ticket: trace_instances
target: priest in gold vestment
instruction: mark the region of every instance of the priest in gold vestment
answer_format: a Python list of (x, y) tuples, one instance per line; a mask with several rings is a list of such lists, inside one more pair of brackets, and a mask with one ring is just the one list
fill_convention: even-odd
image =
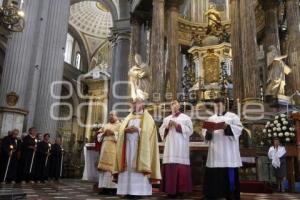
[(116, 147), (118, 136), (118, 132), (121, 124), (119, 120), (118, 119), (117, 114), (115, 111), (111, 111), (109, 115), (109, 123), (105, 124), (100, 130), (100, 134), (97, 135), (97, 139), (101, 146), (100, 149), (100, 153), (98, 166), (99, 174), (99, 182), (98, 187), (102, 189), (99, 194), (108, 194), (112, 195), (116, 194), (116, 190), (117, 186), (112, 180), (113, 179), (112, 174), (113, 173), (115, 168), (116, 154)]
[(122, 123), (119, 132), (119, 137), (117, 147), (117, 157), (116, 170), (118, 173), (118, 180), (117, 195), (124, 195), (128, 198), (138, 198), (138, 196), (147, 196), (152, 195), (152, 187), (151, 182), (160, 180), (161, 179), (158, 144), (157, 131), (153, 118), (144, 108), (142, 99), (137, 98), (132, 102), (133, 112), (128, 115)]

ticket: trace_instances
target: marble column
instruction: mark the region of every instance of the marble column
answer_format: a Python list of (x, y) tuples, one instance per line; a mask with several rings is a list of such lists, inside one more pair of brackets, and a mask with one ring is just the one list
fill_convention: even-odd
[[(69, 15), (70, 4), (70, 0), (65, 0), (61, 1), (55, 0), (49, 0), (49, 7), (45, 38), (42, 59), (40, 74), (40, 81), (38, 91), (38, 95), (37, 99), (34, 123), (37, 129), (41, 132), (49, 132), (53, 136), (55, 136), (57, 132), (57, 120), (53, 117), (59, 117), (59, 105), (57, 105), (60, 101), (58, 97), (61, 95), (61, 86), (63, 86), (59, 82), (63, 80), (64, 57), (64, 53), (67, 34), (68, 19)], [(56, 97), (51, 94), (51, 87), (55, 82), (57, 83), (53, 88), (53, 92)]]
[[(114, 67), (116, 62), (115, 62), (117, 58), (116, 57), (116, 35), (113, 34), (113, 35), (108, 38), (111, 44), (112, 48), (112, 70), (110, 79), (109, 92), (109, 98), (111, 99), (113, 94), (113, 84), (115, 80), (115, 78), (114, 78), (116, 73), (117, 73), (115, 69), (114, 71)], [(114, 103), (110, 100), (108, 103), (108, 111), (109, 113), (112, 109)]]
[(126, 104), (128, 103), (130, 97), (128, 95), (128, 77), (129, 63), (130, 41), (130, 29), (129, 29), (114, 30), (116, 37), (116, 41), (115, 52), (113, 55), (114, 64), (112, 67), (112, 78), (110, 90), (109, 102), (110, 102), (109, 106), (109, 110), (114, 109), (119, 111), (119, 114), (122, 118), (128, 114), (129, 108)]
[(257, 100), (260, 96), (260, 73), (258, 65), (256, 51), (257, 51), (256, 30), (255, 12), (254, 10), (255, 0), (240, 0), (240, 13), (241, 41), (242, 47), (240, 56), (242, 56), (243, 78), (244, 96), (244, 100)]
[(179, 3), (176, 1), (172, 1), (167, 2), (169, 3), (167, 7), (167, 39), (167, 57), (166, 70), (167, 72), (166, 77), (167, 85), (171, 86), (166, 90), (172, 94), (172, 99), (177, 99), (178, 80), (179, 76), (178, 61), (179, 46), (178, 41), (178, 27), (179, 7)]
[(239, 8), (240, 10), (240, 1), (238, 0), (231, 0), (230, 6), (231, 22), (231, 40), (232, 54), (233, 70), (232, 74), (233, 80), (234, 89), (233, 87), (234, 102), (237, 103), (237, 99), (244, 99), (243, 74), (242, 58), (241, 53), (242, 46), (241, 41), (241, 36), (240, 32), (241, 28), (240, 15)]
[(152, 87), (152, 93), (149, 97), (154, 101), (164, 101), (165, 97), (166, 85), (165, 80), (165, 72), (166, 74), (164, 55), (165, 54), (164, 45), (165, 14), (164, 10), (165, 4), (165, 0), (153, 0), (153, 13), (152, 17), (151, 36), (150, 59), (150, 65), (152, 76), (152, 81), (151, 79)]
[[(26, 106), (28, 100), (26, 95), (27, 91), (27, 84), (30, 77), (30, 69), (33, 67), (30, 62), (33, 54), (33, 44), (35, 40), (35, 36), (36, 24), (38, 21), (38, 17), (40, 0), (31, 0), (26, 2), (23, 7), (25, 13), (25, 17), (26, 25), (23, 32), (17, 33), (13, 33), (7, 44), (7, 46), (4, 64), (2, 76), (0, 92), (0, 137), (7, 135), (8, 131), (14, 128), (19, 129), (21, 133), (23, 129), (24, 118), (28, 112)], [(13, 92), (14, 92), (18, 100), (11, 100), (7, 101), (7, 94)]]
[(131, 20), (131, 36), (130, 53), (130, 66), (133, 66), (135, 63), (135, 58), (134, 60), (135, 54), (140, 54), (141, 34), (141, 24), (140, 20), (137, 16), (133, 16)]
[(288, 0), (286, 1), (287, 23), (287, 29), (288, 33), (287, 46), (288, 60), (288, 64), (291, 68), (292, 72), (287, 76), (287, 94), (289, 95), (293, 94), (296, 90), (300, 90), (300, 43), (296, 41), (298, 41), (300, 37), (299, 23), (300, 24), (299, 4), (298, 0)]
[(202, 23), (207, 22), (207, 18), (205, 17), (205, 13), (208, 9), (209, 5), (209, 0), (200, 0), (202, 1), (196, 0), (190, 0), (191, 6), (191, 21), (197, 22), (198, 23)]
[(33, 126), (36, 104), (38, 96), (38, 91), (40, 76), (40, 72), (42, 60), (43, 50), (43, 44), (45, 37), (46, 33), (47, 19), (50, 0), (38, 0), (42, 3), (40, 3), (39, 12), (39, 16), (40, 20), (36, 24), (37, 30), (36, 28), (36, 34), (34, 46), (33, 51), (33, 55), (31, 62), (31, 69), (30, 71), (31, 77), (28, 82), (27, 97), (28, 101), (27, 102), (27, 107), (29, 112), (27, 116), (26, 117), (26, 125), (27, 129)]
[(266, 53), (268, 48), (268, 47), (272, 45), (274, 45), (280, 52), (279, 28), (278, 30), (278, 11), (277, 7), (278, 5), (277, 1), (273, 0), (268, 0), (270, 1), (264, 1), (265, 18), (266, 22), (265, 21), (265, 26), (264, 31), (265, 29), (264, 35), (265, 33), (264, 42), (264, 47)]

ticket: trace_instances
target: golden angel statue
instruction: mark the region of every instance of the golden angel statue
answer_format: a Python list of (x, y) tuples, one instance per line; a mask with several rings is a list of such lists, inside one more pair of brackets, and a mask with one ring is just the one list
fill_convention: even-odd
[(211, 33), (215, 33), (218, 29), (222, 27), (221, 18), (220, 12), (216, 10), (216, 6), (214, 4), (210, 4), (209, 8), (204, 15), (208, 17), (208, 23), (207, 34)]

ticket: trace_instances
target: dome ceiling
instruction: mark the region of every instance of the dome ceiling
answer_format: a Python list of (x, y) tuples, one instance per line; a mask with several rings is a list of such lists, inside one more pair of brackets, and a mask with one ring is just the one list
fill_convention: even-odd
[(113, 26), (112, 25), (112, 18), (111, 14), (107, 8), (102, 4), (98, 2), (94, 1), (84, 1), (72, 5), (70, 10), (70, 14), (69, 23), (75, 28), (79, 31), (89, 35), (98, 37), (103, 38), (107, 38), (108, 35), (110, 30), (108, 29)]

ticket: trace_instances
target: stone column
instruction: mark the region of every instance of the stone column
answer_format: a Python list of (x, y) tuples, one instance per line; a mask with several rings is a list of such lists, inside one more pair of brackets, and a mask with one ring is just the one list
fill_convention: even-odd
[(270, 0), (268, 1), (264, 1), (265, 18), (266, 22), (265, 21), (265, 26), (264, 31), (265, 29), (264, 46), (265, 52), (267, 52), (268, 47), (272, 45), (274, 45), (279, 51), (280, 53), (280, 42), (279, 38), (278, 21), (278, 11), (277, 6), (278, 3), (274, 0)]
[(152, 87), (152, 94), (150, 98), (153, 100), (163, 101), (165, 93), (165, 71), (164, 52), (165, 54), (164, 47), (164, 34), (165, 14), (164, 10), (165, 4), (165, 0), (153, 0), (153, 11), (152, 20), (151, 35), (150, 60), (150, 64), (152, 75), (152, 81), (151, 79)]
[(55, 0), (50, 0), (49, 7), (47, 23), (42, 59), (40, 74), (40, 81), (38, 91), (34, 124), (40, 132), (49, 132), (53, 136), (55, 136), (57, 131), (57, 120), (52, 117), (59, 117), (59, 107), (57, 104), (60, 100), (57, 98), (54, 98), (51, 93), (51, 84), (57, 83), (53, 88), (53, 93), (58, 97), (61, 95), (61, 84), (58, 82), (63, 80), (64, 54), (67, 32), (68, 21), (70, 5), (70, 0), (65, 0), (61, 1)]
[(179, 73), (178, 64), (178, 55), (179, 51), (178, 38), (178, 24), (179, 8), (179, 4), (178, 2), (173, 0), (174, 1), (168, 1), (167, 16), (167, 53), (168, 51), (167, 58), (166, 69), (167, 72), (166, 77), (167, 85), (171, 85), (168, 91), (172, 94), (172, 99), (177, 99), (177, 90)]
[[(117, 109), (119, 112), (119, 116), (123, 117), (128, 114), (128, 107), (124, 104), (128, 103), (129, 98), (128, 93), (128, 79), (129, 63), (130, 41), (130, 29), (114, 30), (116, 37), (116, 47), (115, 52), (113, 56), (114, 64), (112, 68), (112, 80), (111, 84), (109, 101), (110, 109)], [(125, 110), (119, 110), (123, 108)]]
[(299, 27), (300, 21), (298, 0), (288, 0), (286, 1), (287, 23), (288, 37), (287, 42), (288, 64), (291, 67), (292, 71), (287, 77), (287, 94), (290, 95), (296, 91), (296, 90), (300, 90), (300, 43), (296, 41), (298, 41), (300, 37), (300, 32)]
[(130, 53), (130, 66), (133, 66), (135, 63), (135, 58), (134, 60), (135, 54), (141, 54), (140, 50), (141, 38), (141, 24), (140, 19), (136, 16), (132, 16), (131, 23), (131, 36)]
[[(117, 59), (116, 56), (116, 35), (113, 34), (110, 38), (109, 36), (109, 40), (111, 44), (112, 48), (112, 70), (110, 80), (109, 91), (109, 95), (110, 99), (112, 98), (113, 93), (112, 89), (113, 91), (113, 84), (115, 79), (114, 79), (116, 72), (116, 70), (114, 70), (115, 62), (116, 64), (115, 60)], [(113, 104), (112, 100), (110, 100), (109, 100), (108, 105), (108, 112), (110, 112), (112, 110)]]
[(191, 2), (191, 21), (197, 22), (198, 23), (202, 23), (207, 22), (207, 17), (205, 17), (205, 13), (208, 9), (209, 5), (209, 0), (200, 0), (202, 1), (196, 0), (190, 0)]
[[(27, 1), (23, 6), (25, 14), (26, 25), (23, 32), (17, 33), (13, 33), (12, 38), (8, 41), (5, 58), (2, 76), (1, 86), (0, 91), (0, 137), (7, 135), (8, 131), (14, 128), (19, 129), (21, 133), (23, 129), (24, 118), (27, 112), (26, 104), (28, 100), (26, 97), (27, 91), (27, 84), (30, 77), (30, 68), (35, 67), (30, 65), (31, 58), (33, 54), (33, 44), (35, 40), (35, 36), (36, 24), (38, 21), (38, 17), (40, 0)], [(13, 92), (16, 94), (14, 96), (12, 93), (11, 99), (7, 101), (7, 94)], [(19, 97), (17, 101), (15, 97)]]
[(256, 52), (257, 48), (256, 33), (256, 28), (255, 13), (254, 8), (255, 0), (240, 0), (240, 13), (241, 41), (242, 47), (240, 56), (242, 56), (243, 78), (244, 96), (244, 100), (251, 100), (258, 99), (260, 95), (260, 73), (258, 65)]
[(36, 34), (33, 52), (34, 57), (33, 55), (31, 62), (31, 72), (30, 70), (31, 77), (28, 82), (27, 103), (27, 107), (29, 112), (26, 118), (26, 125), (27, 129), (33, 126), (37, 98), (38, 96), (38, 91), (40, 76), (40, 72), (42, 60), (43, 50), (43, 43), (45, 38), (46, 32), (47, 20), (49, 5), (50, 1), (46, 0), (40, 0), (39, 17), (40, 19), (38, 23), (36, 23), (36, 27), (38, 27), (35, 34)]
[(233, 92), (235, 104), (237, 101), (237, 99), (244, 99), (243, 74), (242, 57), (240, 53), (242, 48), (240, 30), (241, 30), (240, 23), (240, 11), (239, 13), (240, 1), (238, 0), (231, 0), (230, 6), (231, 20), (231, 42), (232, 52), (233, 70), (232, 74), (233, 78), (233, 86), (234, 84)]

